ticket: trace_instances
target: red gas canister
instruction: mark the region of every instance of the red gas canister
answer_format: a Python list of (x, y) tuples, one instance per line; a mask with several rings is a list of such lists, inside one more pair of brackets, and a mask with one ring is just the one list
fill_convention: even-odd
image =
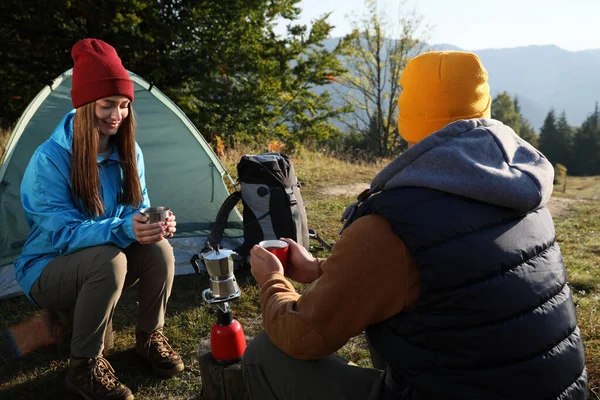
[(231, 363), (239, 361), (245, 352), (246, 346), (246, 339), (241, 325), (237, 320), (233, 319), (231, 311), (224, 312), (219, 310), (217, 323), (212, 326), (211, 333), (211, 350), (213, 358), (220, 363)]

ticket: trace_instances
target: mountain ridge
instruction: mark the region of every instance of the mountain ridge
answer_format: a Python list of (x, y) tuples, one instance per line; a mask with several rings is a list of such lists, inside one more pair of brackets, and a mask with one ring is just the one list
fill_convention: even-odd
[[(478, 55), (489, 74), (489, 81), (493, 97), (506, 90), (513, 97), (518, 97), (522, 113), (527, 118), (538, 133), (548, 112), (553, 109), (559, 114), (565, 111), (568, 123), (573, 126), (579, 126), (594, 109), (595, 103), (600, 101), (600, 49), (590, 49), (574, 51), (563, 49), (556, 45), (534, 45), (506, 48), (492, 48), (473, 50), (466, 50), (448, 43), (427, 45), (427, 49), (438, 51), (445, 50), (470, 51)], [(334, 38), (326, 41), (326, 48), (333, 48), (341, 38)]]

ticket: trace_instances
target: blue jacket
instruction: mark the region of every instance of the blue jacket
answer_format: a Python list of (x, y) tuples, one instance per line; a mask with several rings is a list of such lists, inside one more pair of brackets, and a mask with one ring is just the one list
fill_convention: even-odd
[(566, 273), (551, 216), (545, 205), (552, 191), (553, 169), (545, 157), (517, 136), (509, 127), (492, 120), (467, 120), (454, 123), (419, 143), (390, 163), (372, 182), (372, 191), (383, 190), (370, 198), (358, 209), (356, 218), (374, 212), (389, 221), (394, 232), (407, 245), (417, 264), (420, 280), (420, 296), (414, 308), (366, 328), (371, 345), (388, 363), (388, 398), (409, 398), (414, 400), (461, 399), (586, 399), (587, 377), (581, 333), (577, 326), (576, 311), (566, 279)]
[[(21, 199), (30, 231), (22, 252), (15, 262), (16, 277), (23, 291), (28, 297), (33, 283), (37, 280), (45, 266), (58, 255), (66, 255), (88, 247), (110, 244), (125, 248), (136, 240), (132, 223), (132, 217), (139, 210), (119, 203), (122, 187), (122, 171), (119, 164), (119, 154), (115, 148), (106, 161), (98, 155), (98, 164), (101, 180), (101, 191), (105, 210), (105, 214), (93, 219), (88, 216), (81, 201), (73, 197), (70, 176), (71, 168), (74, 110), (67, 114), (56, 128), (49, 139), (40, 145), (33, 155), (25, 172), (21, 186)], [(137, 164), (143, 196), (143, 207), (150, 206), (145, 184), (143, 155), (136, 143)]]

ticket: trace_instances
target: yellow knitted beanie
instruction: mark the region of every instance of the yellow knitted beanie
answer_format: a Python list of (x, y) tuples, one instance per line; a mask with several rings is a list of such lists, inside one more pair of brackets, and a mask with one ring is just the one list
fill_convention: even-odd
[(416, 143), (452, 122), (462, 119), (483, 118), (490, 118), (491, 98), (487, 72), (476, 55), (468, 52), (443, 51), (424, 53), (410, 60), (403, 71), (400, 81), (402, 89), (399, 99), (399, 111), (398, 126), (400, 134), (406, 141)]

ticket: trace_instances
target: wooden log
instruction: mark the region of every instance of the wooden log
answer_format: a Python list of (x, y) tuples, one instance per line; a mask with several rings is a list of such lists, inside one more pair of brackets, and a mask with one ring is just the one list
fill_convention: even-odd
[(225, 365), (218, 363), (212, 356), (210, 352), (200, 355), (199, 363), (202, 380), (202, 398), (208, 400), (251, 400), (250, 393), (245, 383), (243, 375), (241, 362)]

